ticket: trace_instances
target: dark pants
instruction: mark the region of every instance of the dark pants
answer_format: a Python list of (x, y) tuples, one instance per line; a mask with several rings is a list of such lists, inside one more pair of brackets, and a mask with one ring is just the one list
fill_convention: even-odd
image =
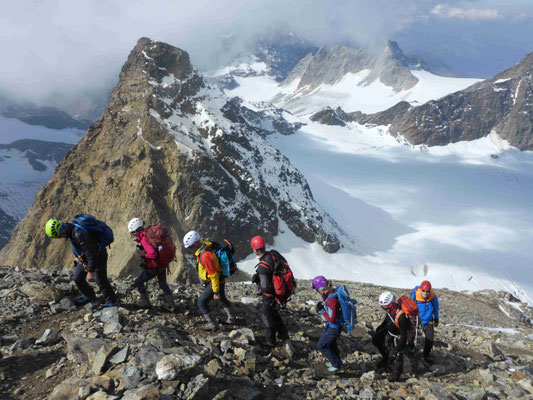
[(429, 323), (425, 325), (423, 325), (423, 329), (425, 336), (424, 348), (423, 353), (424, 356), (428, 356), (431, 351), (433, 347), (434, 341), (434, 327), (433, 323)]
[(342, 367), (342, 362), (340, 356), (340, 352), (338, 347), (337, 340), (340, 336), (341, 332), (340, 328), (326, 327), (317, 343), (317, 349), (329, 360), (333, 367), (338, 368)]
[(276, 333), (279, 340), (285, 340), (289, 338), (288, 331), (280, 315), (275, 301), (270, 299), (263, 298), (262, 311), (262, 316), (266, 329), (266, 340), (269, 345), (274, 345), (276, 340)]
[[(116, 302), (116, 295), (107, 277), (107, 254), (106, 254), (100, 258), (97, 269), (93, 272), (95, 280), (106, 302)], [(94, 298), (95, 294), (94, 290), (86, 280), (87, 273), (83, 264), (78, 262), (73, 275), (73, 279), (82, 294), (88, 297)]]
[(373, 345), (377, 348), (385, 360), (388, 360), (389, 356), (389, 351), (394, 339), (388, 332), (388, 329), (378, 329), (372, 337), (372, 341)]
[[(390, 360), (389, 354), (393, 348), (394, 342), (394, 337), (389, 334), (388, 329), (378, 329), (372, 338), (372, 342), (374, 346), (376, 346), (382, 355), (385, 362), (389, 362)], [(404, 353), (400, 352), (392, 355), (394, 361), (393, 361), (391, 374), (390, 379), (393, 381), (397, 381), (400, 377), (403, 370), (403, 354)]]
[(166, 273), (167, 269), (166, 266), (156, 269), (144, 269), (140, 276), (134, 281), (134, 286), (138, 289), (141, 294), (146, 293), (146, 287), (145, 283), (157, 276), (159, 286), (162, 291), (167, 295), (171, 295), (172, 292), (167, 283), (166, 277)]
[[(206, 304), (213, 298), (214, 294), (212, 287), (209, 282), (202, 293), (198, 299), (197, 304), (199, 309), (202, 314), (206, 315), (210, 312)], [(221, 283), (219, 292), (220, 296), (219, 300), (222, 304), (224, 308), (230, 308), (231, 304), (225, 295), (225, 283)]]

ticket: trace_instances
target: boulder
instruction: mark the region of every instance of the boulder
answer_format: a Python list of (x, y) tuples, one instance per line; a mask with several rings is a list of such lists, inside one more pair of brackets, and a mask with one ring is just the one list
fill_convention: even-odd
[(127, 390), (124, 394), (121, 400), (160, 400), (160, 395), (159, 390), (156, 385), (152, 384), (148, 384), (136, 389)]
[(173, 380), (177, 378), (180, 372), (180, 371), (194, 367), (199, 364), (202, 359), (200, 355), (181, 350), (181, 354), (173, 354), (165, 356), (156, 364), (156, 373), (159, 379), (164, 380)]
[(79, 392), (80, 388), (88, 385), (87, 380), (81, 379), (77, 377), (73, 376), (65, 380), (56, 386), (48, 398), (48, 400), (71, 400), (77, 397)]
[(32, 301), (42, 306), (46, 306), (51, 302), (55, 302), (60, 300), (62, 296), (61, 292), (54, 288), (45, 285), (44, 283), (31, 282), (29, 283), (25, 283), (20, 289), (23, 293), (27, 295)]
[(51, 329), (46, 329), (40, 338), (36, 340), (35, 344), (46, 345), (53, 345), (59, 342), (61, 339), (60, 335), (56, 332)]

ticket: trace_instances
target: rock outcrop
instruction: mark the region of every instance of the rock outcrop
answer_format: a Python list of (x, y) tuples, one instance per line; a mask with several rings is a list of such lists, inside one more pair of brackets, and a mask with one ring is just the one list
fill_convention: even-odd
[(62, 267), (72, 259), (70, 247), (60, 240), (52, 241), (45, 236), (43, 228), (47, 219), (57, 217), (68, 220), (80, 212), (88, 212), (107, 222), (115, 230), (115, 240), (109, 252), (109, 273), (125, 273), (140, 261), (135, 257), (126, 225), (128, 220), (135, 216), (150, 222), (162, 221), (168, 226), (178, 248), (178, 268), (173, 268), (174, 276), (184, 277), (189, 256), (182, 254), (181, 239), (187, 230), (196, 229), (203, 236), (220, 240), (224, 237), (234, 241), (239, 258), (249, 252), (249, 238), (260, 233), (270, 242), (277, 233), (281, 220), (297, 235), (309, 242), (317, 241), (326, 251), (333, 252), (340, 248), (343, 234), (335, 223), (315, 202), (303, 175), (290, 164), (287, 158), (268, 144), (264, 137), (274, 132), (290, 135), (297, 127), (283, 119), (280, 110), (274, 109), (258, 112), (247, 109), (236, 99), (230, 100), (217, 88), (210, 88), (190, 63), (188, 53), (166, 44), (144, 38), (139, 40), (122, 69), (119, 82), (112, 92), (105, 115), (89, 128), (85, 137), (72, 148), (57, 168), (54, 176), (37, 196), (35, 202), (13, 233), (10, 242), (1, 252), (3, 264), (27, 267)]

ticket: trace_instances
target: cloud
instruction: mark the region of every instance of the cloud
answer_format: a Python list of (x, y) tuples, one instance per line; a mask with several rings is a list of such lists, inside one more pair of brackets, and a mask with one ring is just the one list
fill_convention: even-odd
[[(83, 103), (81, 94), (100, 93), (117, 82), (120, 69), (137, 40), (144, 36), (169, 43), (189, 52), (193, 63), (201, 70), (210, 69), (223, 63), (249, 47), (254, 38), (266, 32), (278, 30), (287, 30), (322, 44), (346, 42), (359, 44), (380, 50), (387, 41), (417, 23), (433, 11), (449, 15), (452, 6), (464, 4), (464, 0), (448, 0), (445, 6), (435, 7), (436, 1), (420, 0), (318, 0), (171, 0), (164, 1), (136, 0), (99, 0), (83, 1), (61, 0), (5, 0), (0, 15), (0, 92), (49, 104), (60, 101)], [(467, 15), (473, 15), (471, 11), (457, 8)], [(417, 40), (422, 44), (426, 36), (422, 35)], [(484, 5), (489, 0), (480, 0)], [(437, 18), (443, 24), (445, 19)]]
[(466, 9), (451, 7), (445, 5), (439, 4), (434, 7), (430, 12), (430, 14), (444, 19), (455, 19), (476, 21), (481, 20), (499, 20), (504, 18), (497, 9), (473, 9), (475, 8)]

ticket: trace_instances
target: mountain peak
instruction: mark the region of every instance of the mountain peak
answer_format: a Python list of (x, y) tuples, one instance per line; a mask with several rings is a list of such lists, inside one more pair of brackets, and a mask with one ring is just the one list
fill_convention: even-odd
[(123, 67), (121, 74), (121, 79), (133, 69), (138, 68), (142, 68), (143, 72), (150, 77), (155, 79), (157, 83), (162, 83), (162, 79), (172, 74), (176, 79), (183, 80), (189, 77), (193, 74), (194, 70), (187, 52), (165, 43), (156, 41), (144, 37), (139, 39)]

